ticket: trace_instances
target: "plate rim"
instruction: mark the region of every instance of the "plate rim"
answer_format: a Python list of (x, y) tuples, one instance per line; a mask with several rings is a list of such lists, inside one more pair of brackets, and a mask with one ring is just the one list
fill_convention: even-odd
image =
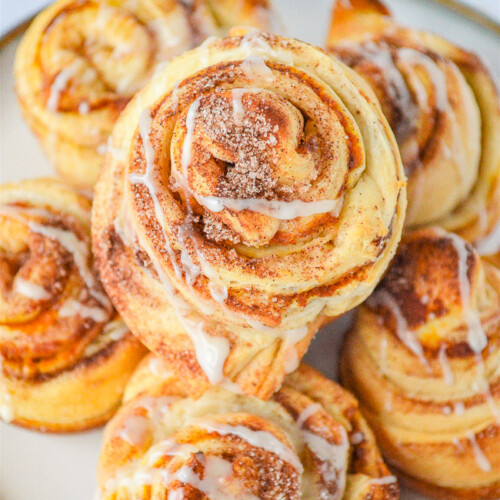
[[(466, 5), (456, 0), (430, 0), (433, 2), (455, 12), (479, 26), (488, 29), (500, 37), (500, 21), (495, 20), (493, 17), (472, 6)], [(0, 50), (4, 49), (12, 41), (25, 32), (29, 26), (31, 22), (43, 9), (40, 9), (34, 14), (26, 18), (0, 37)]]

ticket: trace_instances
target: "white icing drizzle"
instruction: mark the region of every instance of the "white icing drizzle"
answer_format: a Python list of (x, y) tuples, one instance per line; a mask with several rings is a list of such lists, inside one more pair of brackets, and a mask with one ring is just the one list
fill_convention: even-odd
[[(204, 330), (204, 321), (194, 321), (186, 316), (192, 311), (190, 306), (179, 296), (157, 259), (154, 255), (149, 255), (166, 293), (178, 318), (193, 342), (198, 362), (212, 384), (216, 384), (223, 379), (223, 366), (229, 352), (229, 341), (223, 337), (210, 336)], [(147, 107), (141, 114), (139, 125), (140, 133), (145, 148), (146, 160), (146, 172), (142, 175), (132, 173), (129, 177), (130, 182), (143, 184), (148, 190), (153, 201), (156, 216), (159, 222), (165, 242), (165, 246), (170, 256), (171, 261), (177, 276), (181, 277), (181, 272), (176, 262), (175, 256), (169, 242), (165, 229), (164, 217), (152, 179), (152, 175), (155, 151), (149, 139), (152, 120), (149, 109)], [(191, 273), (191, 279), (195, 279), (195, 267), (189, 267), (192, 263), (188, 253), (184, 250), (181, 254), (182, 265)], [(189, 130), (191, 126), (191, 135), (196, 110), (198, 106), (190, 114), (191, 108), (188, 112), (187, 124), (189, 136)], [(184, 159), (185, 143), (183, 149), (183, 163), (190, 160), (190, 151), (191, 145), (189, 145), (189, 160)], [(182, 246), (183, 240), (182, 230), (178, 237)]]
[[(160, 358), (154, 357), (149, 360), (148, 364), (148, 368), (151, 373), (155, 376), (162, 378), (167, 378), (171, 373)], [(244, 394), (240, 387), (227, 378), (223, 377), (221, 381), (218, 384), (218, 386), (236, 394)]]
[(49, 97), (47, 101), (47, 109), (52, 112), (57, 112), (60, 99), (62, 92), (66, 89), (69, 82), (79, 69), (81, 64), (81, 60), (75, 60), (71, 65), (61, 70), (56, 77), (50, 88), (50, 92)]
[(321, 498), (332, 498), (332, 500), (343, 498), (346, 482), (346, 467), (348, 460), (349, 442), (347, 434), (344, 428), (340, 426), (341, 434), (341, 440), (339, 444), (332, 444), (320, 436), (309, 431), (303, 431), (304, 438), (307, 445), (311, 452), (321, 460), (320, 472), (326, 483), (336, 482), (337, 489), (332, 497), (326, 497), (322, 491)]
[(191, 224), (189, 224), (187, 217), (183, 224), (178, 228), (177, 235), (178, 242), (181, 248), (181, 262), (184, 271), (186, 282), (189, 286), (193, 285), (198, 277), (201, 273), (200, 266), (194, 263), (185, 245), (185, 241), (187, 236), (192, 236), (192, 231)]
[(299, 414), (299, 415), (296, 421), (297, 425), (300, 427), (302, 427), (306, 420), (311, 416), (317, 412), (323, 409), (322, 405), (318, 403), (313, 403), (309, 405)]
[[(185, 273), (187, 285), (192, 286), (201, 272), (209, 279), (209, 288), (212, 298), (217, 302), (221, 304), (227, 299), (228, 290), (222, 283), (216, 272), (211, 268), (199, 249), (193, 236), (192, 224), (187, 216), (185, 221), (178, 229), (177, 234), (178, 242), (181, 247), (181, 261)], [(189, 188), (187, 181), (187, 170), (192, 158), (193, 137), (195, 122), (202, 96), (199, 96), (189, 107), (186, 117), (186, 135), (182, 146), (181, 163), (183, 175), (176, 174), (176, 180), (198, 200), (198, 196)], [(193, 243), (199, 260), (202, 265), (202, 270), (198, 265), (194, 263), (185, 245), (185, 239), (190, 236)], [(212, 314), (213, 310), (209, 306), (202, 304), (206, 309), (206, 314)], [(215, 278), (217, 282), (212, 284), (211, 278)]]
[(118, 147), (113, 144), (113, 138), (111, 135), (108, 139), (107, 144), (107, 150), (110, 154), (113, 159), (114, 160), (122, 162), (126, 161), (127, 157), (126, 152), (123, 147)]
[[(403, 160), (406, 156), (411, 157), (412, 153), (418, 152), (418, 144), (415, 138), (408, 135), (418, 120), (417, 108), (414, 104), (411, 93), (403, 76), (397, 67), (388, 46), (384, 43), (377, 44), (372, 41), (369, 41), (360, 46), (345, 41), (341, 46), (352, 47), (356, 50), (361, 50), (363, 58), (369, 61), (378, 67), (383, 75), (383, 78), (387, 80), (387, 91), (392, 102), (396, 103), (396, 107), (402, 114), (401, 122), (405, 129), (401, 134), (404, 141), (404, 150), (402, 150)], [(400, 53), (396, 51), (396, 57)], [(409, 155), (405, 155), (406, 151)]]
[(216, 283), (213, 281), (209, 281), (209, 290), (212, 297), (217, 303), (222, 304), (227, 300), (228, 296), (228, 289), (225, 285)]
[(243, 105), (242, 100), (243, 95), (248, 91), (245, 89), (237, 88), (239, 89), (232, 89), (231, 91), (233, 112), (233, 116), (234, 120), (237, 125), (241, 125), (241, 123), (245, 113), (245, 110)]
[[(168, 439), (155, 444), (149, 449), (145, 458), (145, 466), (138, 461), (127, 464), (119, 470), (115, 477), (109, 479), (104, 486), (104, 492), (112, 492), (120, 488), (125, 488), (132, 492), (139, 488), (156, 483), (161, 484), (168, 488), (176, 481), (191, 485), (211, 498), (219, 500), (258, 500), (256, 497), (246, 492), (244, 484), (238, 484), (237, 492), (229, 491), (228, 484), (235, 485), (235, 479), (233, 475), (232, 464), (218, 457), (203, 455), (197, 447), (189, 444), (180, 444)], [(183, 458), (187, 460), (197, 453), (196, 459), (204, 466), (203, 478), (199, 477), (191, 468), (186, 465), (181, 466), (177, 471), (171, 472), (166, 469), (153, 467), (163, 456), (171, 456)], [(168, 500), (183, 499), (183, 486), (169, 492)]]
[[(343, 197), (333, 200), (322, 200), (310, 202), (305, 202), (301, 200), (284, 201), (278, 200), (269, 200), (253, 198), (243, 199), (236, 199), (213, 196), (203, 196), (193, 192), (189, 187), (187, 182), (188, 174), (187, 170), (191, 161), (195, 122), (202, 96), (199, 96), (189, 107), (186, 117), (186, 135), (182, 147), (181, 161), (183, 176), (176, 176), (178, 182), (195, 197), (199, 203), (212, 212), (219, 212), (226, 208), (237, 211), (249, 210), (281, 220), (291, 220), (298, 217), (307, 217), (313, 215), (330, 212), (333, 216), (338, 217), (343, 204)], [(241, 101), (241, 96), (249, 90), (241, 89), (232, 89), (233, 109), (239, 117), (244, 110)]]
[[(204, 332), (204, 323), (191, 320), (185, 316), (192, 310), (175, 291), (156, 258), (152, 255), (152, 261), (169, 299), (173, 306), (179, 319), (193, 342), (198, 362), (213, 385), (223, 381), (223, 366), (229, 352), (229, 341), (223, 337), (213, 337)], [(145, 145), (147, 165), (146, 174), (141, 176), (134, 174), (129, 175), (131, 182), (140, 182), (147, 186), (155, 205), (155, 212), (160, 221), (165, 241), (168, 242), (167, 236), (164, 230), (163, 218), (153, 184), (149, 178), (152, 166), (152, 159), (155, 153), (149, 140), (149, 132), (151, 121), (149, 110), (142, 114), (143, 125), (140, 129), (142, 140)], [(193, 284), (200, 272), (200, 268), (192, 260), (184, 244), (186, 236), (189, 236), (190, 230), (189, 223), (186, 221), (178, 230), (178, 240), (181, 247), (181, 260), (186, 276), (186, 283)], [(192, 137), (196, 115), (199, 105), (200, 97), (190, 106), (186, 119), (186, 126), (187, 130), (182, 151), (182, 165), (184, 172), (184, 180), (191, 159)], [(219, 282), (211, 286), (212, 297), (219, 303), (227, 298), (227, 288)], [(304, 336), (308, 332), (306, 327), (285, 332), (285, 334)], [(169, 244), (168, 250), (177, 275), (180, 276), (180, 271), (175, 262), (175, 258)], [(297, 355), (289, 369), (293, 370), (298, 366)], [(201, 257), (201, 252), (197, 251), (200, 262), (207, 264)], [(205, 275), (210, 274), (204, 265), (203, 270)]]
[(78, 109), (78, 113), (82, 115), (84, 115), (88, 114), (90, 110), (90, 106), (88, 102), (87, 101), (83, 101), (79, 104)]
[(106, 311), (99, 307), (90, 307), (83, 304), (73, 299), (67, 299), (60, 308), (58, 312), (60, 317), (64, 318), (73, 316), (77, 315), (83, 318), (89, 318), (98, 323), (106, 321), (108, 315)]
[(139, 131), (143, 144), (146, 160), (146, 170), (144, 174), (137, 174), (133, 173), (129, 175), (129, 181), (133, 184), (141, 184), (146, 187), (153, 201), (155, 215), (159, 223), (165, 243), (165, 247), (169, 255), (175, 272), (178, 277), (182, 276), (165, 230), (165, 223), (163, 211), (157, 195), (152, 176), (153, 172), (155, 157), (155, 152), (150, 140), (150, 133), (152, 120), (149, 108), (145, 108), (141, 113), (139, 120)]
[(448, 109), (450, 104), (449, 103), (445, 76), (443, 72), (435, 62), (431, 58), (412, 48), (408, 47), (403, 47), (398, 49), (398, 55), (401, 60), (411, 65), (425, 68), (430, 78), (435, 90), (436, 96), (436, 105), (439, 110), (443, 111)]
[(500, 251), (500, 220), (492, 231), (487, 236), (480, 240), (477, 245), (477, 249), (480, 255), (491, 255), (496, 253)]
[(212, 384), (215, 385), (223, 380), (223, 367), (229, 353), (230, 348), (228, 339), (224, 337), (217, 337), (207, 334), (204, 330), (204, 324), (201, 322), (194, 322), (184, 318), (183, 323), (194, 345), (198, 362)]
[(458, 236), (452, 233), (447, 233), (447, 236), (453, 244), (458, 257), (458, 275), (461, 299), (464, 312), (464, 320), (466, 321), (468, 329), (468, 335), (467, 340), (470, 347), (476, 354), (481, 353), (487, 344), (487, 338), (482, 326), (478, 311), (471, 307), (471, 290), (468, 275), (468, 253), (465, 241)]
[(408, 47), (398, 48), (398, 56), (404, 61), (411, 65), (424, 67), (435, 90), (436, 102), (436, 106), (438, 110), (446, 113), (451, 130), (453, 143), (450, 145), (453, 151), (454, 158), (456, 159), (456, 164), (459, 169), (459, 173), (463, 179), (469, 167), (466, 156), (465, 148), (461, 136), (457, 119), (448, 97), (448, 91), (447, 87), (446, 76), (444, 72), (435, 61), (428, 56), (414, 49)]
[(388, 475), (390, 476), (386, 476), (379, 478), (372, 478), (369, 480), (369, 484), (380, 485), (385, 485), (390, 484), (397, 483), (397, 478), (392, 475)]
[(240, 43), (240, 47), (249, 54), (258, 52), (262, 52), (267, 55), (267, 54), (276, 55), (275, 51), (271, 48), (267, 41), (264, 39), (263, 34), (259, 29), (253, 28), (248, 31), (241, 39)]
[(295, 348), (296, 344), (302, 340), (307, 335), (308, 331), (307, 325), (291, 329), (279, 330), (275, 328), (267, 326), (260, 322), (247, 317), (246, 320), (249, 326), (263, 332), (273, 333), (278, 336), (283, 340), (283, 347), (285, 354), (285, 361), (284, 359), (286, 373), (292, 373), (298, 366), (300, 361), (298, 358), (297, 352)]
[(357, 445), (361, 444), (365, 439), (365, 437), (363, 433), (358, 431), (356, 432), (355, 432), (350, 436), (350, 440), (351, 444), (356, 446)]
[[(175, 474), (175, 478), (185, 484), (191, 485), (205, 494), (209, 498), (220, 500), (233, 500), (237, 499), (248, 500), (257, 500), (259, 498), (247, 492), (243, 494), (239, 493), (231, 493), (226, 486), (233, 474), (233, 467), (232, 463), (218, 457), (202, 455), (199, 459), (204, 466), (203, 480), (196, 474), (193, 469), (184, 464)], [(175, 490), (173, 495), (169, 493), (169, 500), (181, 499), (184, 498), (183, 494), (177, 495), (175, 493), (181, 490)]]
[(325, 213), (330, 213), (337, 218), (343, 205), (343, 198), (332, 200), (321, 200), (309, 202), (305, 202), (301, 200), (284, 201), (278, 200), (270, 200), (253, 198), (243, 199), (236, 199), (212, 196), (199, 196), (199, 202), (205, 207), (213, 212), (219, 212), (226, 208), (236, 211), (248, 210), (281, 220), (291, 220), (300, 217), (305, 217)]
[(193, 136), (196, 116), (199, 108), (202, 96), (197, 97), (189, 107), (186, 117), (186, 133), (182, 147), (181, 159), (181, 163), (183, 171), (184, 178), (187, 183), (187, 169), (191, 161), (192, 154), (193, 140)]
[(215, 432), (222, 436), (229, 435), (234, 435), (247, 442), (251, 445), (265, 450), (276, 455), (282, 460), (290, 464), (301, 474), (303, 471), (303, 466), (295, 452), (277, 438), (272, 433), (265, 431), (255, 431), (245, 426), (241, 425), (234, 426), (216, 423), (205, 423), (203, 422), (198, 425), (210, 432)]
[(285, 364), (284, 368), (286, 373), (291, 373), (297, 369), (300, 363), (300, 360), (297, 351), (296, 346), (308, 333), (308, 326), (303, 326), (294, 329), (286, 330), (281, 334), (283, 341), (283, 346), (285, 353)]
[(387, 307), (392, 313), (396, 321), (396, 333), (401, 342), (412, 352), (416, 355), (429, 372), (429, 366), (422, 347), (416, 336), (410, 329), (406, 320), (398, 304), (392, 295), (386, 290), (380, 289), (369, 298), (367, 302), (373, 306), (381, 305)]
[(210, 382), (214, 385), (220, 382), (223, 378), (223, 370), (224, 364), (229, 352), (229, 342), (226, 338), (211, 336), (204, 331), (204, 325), (203, 321), (195, 321), (186, 317), (191, 311), (190, 307), (175, 291), (157, 260), (153, 257), (152, 261), (163, 285), (165, 291), (176, 313), (178, 318), (188, 334), (194, 346), (197, 359), (200, 366), (203, 370)]
[(159, 397), (145, 396), (138, 399), (134, 404), (134, 408), (142, 408), (147, 411), (145, 416), (139, 415), (130, 415), (126, 417), (117, 431), (117, 436), (121, 439), (127, 442), (133, 446), (138, 446), (144, 443), (149, 434), (157, 427), (168, 412), (171, 404), (179, 398), (166, 396)]
[(79, 240), (73, 232), (50, 226), (46, 226), (38, 223), (30, 222), (29, 227), (32, 231), (60, 243), (66, 250), (72, 254), (74, 262), (78, 269), (81, 276), (89, 290), (90, 294), (104, 306), (109, 306), (109, 299), (101, 292), (94, 276), (88, 266), (89, 256), (89, 249), (87, 244), (83, 241)]
[(438, 357), (441, 367), (444, 381), (448, 385), (452, 385), (454, 382), (454, 378), (453, 373), (450, 367), (446, 353), (446, 345), (442, 344), (439, 350)]
[[(223, 366), (229, 352), (229, 343), (226, 338), (209, 336), (204, 330), (204, 321), (194, 321), (186, 316), (192, 312), (192, 308), (180, 297), (154, 255), (149, 256), (172, 305), (193, 343), (198, 361), (212, 384), (223, 382)], [(205, 259), (196, 244), (195, 238), (191, 238), (195, 248), (201, 267), (194, 263), (185, 245), (186, 238), (191, 236), (190, 222), (187, 220), (178, 228), (177, 239), (181, 249), (181, 265), (186, 274), (186, 283), (192, 286), (201, 272), (209, 279), (209, 288), (212, 298), (221, 305), (228, 297), (228, 289), (215, 274), (209, 270)], [(149, 138), (152, 119), (149, 109), (145, 109), (140, 116), (139, 125), (140, 133), (144, 146), (146, 158), (146, 172), (142, 175), (132, 174), (128, 177), (132, 183), (141, 183), (146, 186), (153, 200), (156, 215), (163, 233), (168, 253), (177, 276), (182, 276), (166, 234), (163, 213), (151, 178), (155, 152)], [(339, 200), (324, 200), (320, 202), (306, 203), (299, 200), (287, 203), (282, 206), (271, 205), (271, 209), (285, 219), (308, 215), (312, 212), (317, 214), (318, 206), (321, 213), (335, 209), (340, 205)], [(182, 170), (184, 175), (177, 179), (185, 188), (187, 184), (187, 169), (191, 161), (195, 121), (201, 99), (201, 95), (190, 105), (186, 117), (186, 135), (182, 146), (181, 159)], [(297, 368), (298, 358), (295, 351), (294, 359), (289, 363), (289, 370)], [(307, 328), (289, 330), (293, 334), (300, 330), (301, 339), (307, 334)], [(248, 200), (234, 200), (238, 203), (248, 203)], [(207, 308), (206, 314), (212, 314), (214, 310)], [(289, 332), (284, 332), (285, 337)]]
[(217, 40), (217, 36), (209, 36), (199, 45), (198, 49), (198, 53), (200, 57), (200, 61), (201, 63), (204, 67), (209, 66), (210, 62), (210, 46), (213, 42)]
[(271, 83), (274, 79), (274, 75), (271, 69), (267, 65), (265, 61), (262, 57), (257, 55), (253, 55), (245, 58), (240, 65), (242, 70), (250, 81), (255, 82), (262, 81), (267, 83)]
[(459, 401), (453, 403), (454, 413), (458, 416), (463, 416), (465, 413), (465, 406), (463, 402)]
[(479, 468), (484, 472), (489, 472), (492, 468), (491, 464), (478, 444), (475, 437), (473, 431), (467, 431), (467, 437), (472, 447), (476, 462)]
[(240, 42), (240, 48), (245, 52), (247, 57), (251, 57), (257, 55), (273, 58), (278, 58), (282, 62), (292, 67), (294, 63), (294, 58), (293, 54), (287, 51), (282, 51), (279, 55), (277, 52), (268, 42), (265, 38), (265, 33), (256, 29), (252, 29), (244, 36), (242, 38)]
[[(308, 430), (303, 429), (305, 423), (309, 417), (324, 407), (317, 403), (311, 403), (299, 416), (296, 422), (298, 426), (302, 428), (302, 434), (307, 446), (314, 455), (321, 461), (320, 470), (322, 476), (326, 483), (336, 482), (337, 488), (333, 497), (329, 496), (327, 489), (321, 491), (320, 498), (328, 498), (337, 499), (342, 498), (345, 489), (346, 481), (346, 467), (348, 459), (349, 443), (348, 435), (342, 425), (339, 428), (341, 434), (339, 444), (332, 444), (322, 437)], [(365, 437), (360, 433), (363, 439)]]
[(150, 359), (148, 363), (148, 367), (152, 374), (159, 377), (163, 377), (168, 375), (170, 373), (167, 368), (163, 361), (158, 357), (155, 356)]
[(132, 415), (126, 419), (118, 435), (122, 440), (127, 442), (133, 446), (138, 446), (144, 442), (150, 430), (150, 423), (147, 417)]
[(13, 410), (10, 401), (10, 394), (3, 394), (3, 399), (0, 405), (0, 419), (5, 422), (8, 423), (12, 422), (12, 421), (14, 417)]
[(166, 439), (152, 445), (147, 453), (146, 462), (147, 466), (154, 466), (163, 456), (184, 456), (186, 457), (190, 454), (196, 454), (199, 450), (194, 445), (186, 444), (179, 444), (170, 439)]
[(17, 293), (34, 300), (45, 300), (51, 297), (50, 293), (45, 290), (45, 288), (30, 281), (24, 279), (17, 275), (14, 282), (13, 290)]

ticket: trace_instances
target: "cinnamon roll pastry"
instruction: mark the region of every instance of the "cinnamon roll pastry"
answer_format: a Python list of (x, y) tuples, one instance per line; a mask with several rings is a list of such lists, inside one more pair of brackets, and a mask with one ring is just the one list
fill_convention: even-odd
[(361, 307), (354, 327), (346, 339), (341, 358), (341, 374), (343, 382), (359, 399), (361, 409), (375, 433), (381, 449), (389, 464), (393, 465), (412, 487), (433, 498), (460, 499), (496, 499), (500, 497), (500, 269), (492, 258), (481, 259), (472, 246), (456, 235), (437, 228), (429, 228), (409, 233), (404, 238), (385, 278), (369, 300)]
[(30, 127), (38, 137), (49, 159), (65, 179), (79, 187), (91, 187), (95, 182), (107, 148), (107, 141), (116, 120), (131, 97), (148, 81), (158, 65), (199, 44), (207, 37), (224, 32), (235, 23), (266, 29), (270, 21), (266, 0), (193, 0), (188, 2), (181, 0), (58, 0), (38, 15), (26, 33), (17, 52), (15, 66), (16, 88), (23, 113)]
[(126, 382), (146, 350), (132, 335), (114, 311), (96, 276), (90, 252), (90, 204), (87, 199), (55, 179), (39, 179), (0, 186), (0, 419), (30, 428), (45, 431), (61, 432), (81, 430), (101, 424), (113, 414), (120, 402)]
[(475, 243), (490, 233), (500, 217), (500, 148), (497, 141), (500, 136), (500, 104), (497, 90), (492, 77), (479, 57), (431, 33), (401, 27), (390, 17), (390, 13), (379, 0), (336, 1), (328, 41), (329, 50), (365, 78), (377, 95), (397, 139), (408, 179), (408, 205), (407, 225), (436, 224)]
[(191, 399), (184, 380), (174, 366), (151, 355), (144, 359), (126, 389), (124, 405), (110, 422), (105, 431), (98, 472), (99, 496), (100, 500), (199, 499), (229, 500), (234, 499), (312, 499), (398, 499), (397, 479), (390, 474), (381, 457), (371, 431), (362, 417), (352, 395), (305, 364), (286, 378), (283, 387), (268, 401), (235, 393), (220, 387), (211, 388), (198, 399)]
[(351, 70), (308, 44), (255, 31), (244, 31), (227, 38), (212, 40), (176, 59), (135, 97), (121, 116), (112, 135), (113, 154), (108, 155), (96, 192), (93, 211), (94, 249), (104, 286), (133, 332), (156, 354), (183, 367), (186, 380), (204, 371), (204, 383), (190, 384), (194, 394), (203, 392), (211, 384), (236, 382), (246, 394), (268, 398), (280, 385), (286, 373), (296, 368), (318, 326), (355, 306), (370, 294), (392, 257), (401, 234), (405, 209), (404, 173), (393, 137), (370, 88)]

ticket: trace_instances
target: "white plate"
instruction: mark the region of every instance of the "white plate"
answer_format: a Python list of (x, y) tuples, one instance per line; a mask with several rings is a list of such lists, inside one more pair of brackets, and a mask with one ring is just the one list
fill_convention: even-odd
[[(73, 435), (44, 435), (0, 423), (0, 500), (90, 500), (96, 489), (95, 473), (100, 446), (102, 429)], [(18, 40), (13, 40), (0, 53), (0, 71), (1, 75), (0, 98), (1, 120), (0, 127), (0, 181), (4, 182), (53, 174), (52, 169), (43, 156), (36, 140), (22, 120), (13, 90), (12, 66)], [(488, 29), (430, 0), (409, 1), (405, 0), (387, 0), (397, 18), (408, 25), (432, 30), (479, 53), (490, 64), (497, 79), (500, 74), (500, 38)], [(275, 0), (275, 5), (284, 25), (287, 35), (320, 45), (325, 40), (332, 0)], [(332, 378), (336, 378), (338, 346), (346, 320), (325, 328), (312, 344), (306, 360)], [(405, 500), (423, 498), (405, 491), (401, 497)]]

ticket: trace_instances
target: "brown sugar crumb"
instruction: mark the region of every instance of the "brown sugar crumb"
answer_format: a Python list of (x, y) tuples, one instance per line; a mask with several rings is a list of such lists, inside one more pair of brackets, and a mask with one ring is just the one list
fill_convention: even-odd
[(269, 110), (264, 99), (253, 95), (250, 90), (235, 98), (241, 103), (235, 107), (231, 93), (213, 93), (209, 98), (211, 102), (205, 104), (200, 108), (199, 117), (207, 135), (215, 144), (216, 155), (228, 164), (227, 170), (224, 177), (219, 180), (218, 189), (218, 196), (234, 198), (271, 197), (278, 181), (273, 177), (273, 151), (277, 143), (277, 126), (268, 118)]
[(203, 229), (205, 234), (207, 238), (215, 242), (219, 243), (225, 241), (235, 244), (240, 243), (241, 239), (238, 235), (219, 220), (211, 215), (212, 214), (208, 213), (203, 217), (203, 222), (204, 226)]

